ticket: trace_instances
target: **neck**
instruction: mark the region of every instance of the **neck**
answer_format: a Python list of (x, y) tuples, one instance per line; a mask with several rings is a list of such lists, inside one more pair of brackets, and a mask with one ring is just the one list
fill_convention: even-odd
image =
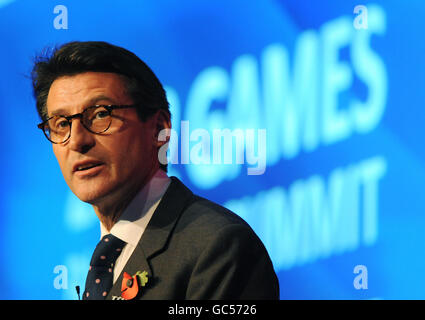
[(133, 199), (137, 194), (151, 179), (155, 175), (156, 170), (154, 170), (142, 181), (135, 186), (127, 188), (115, 196), (108, 196), (108, 199), (102, 199), (104, 200), (97, 203), (93, 203), (92, 205), (97, 216), (100, 221), (106, 229), (109, 232), (114, 225), (119, 219), (124, 211)]

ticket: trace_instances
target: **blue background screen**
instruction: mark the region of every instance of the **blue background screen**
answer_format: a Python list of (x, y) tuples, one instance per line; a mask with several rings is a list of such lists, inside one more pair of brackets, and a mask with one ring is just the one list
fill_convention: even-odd
[[(75, 285), (83, 286), (92, 251), (100, 236), (99, 223), (91, 207), (79, 201), (67, 187), (49, 143), (36, 126), (39, 122), (29, 77), (33, 57), (44, 48), (76, 40), (106, 41), (133, 51), (151, 67), (165, 87), (172, 112), (173, 134), (169, 152), (170, 174), (178, 177), (196, 193), (226, 206), (244, 218), (261, 238), (268, 250), (279, 278), (282, 299), (425, 299), (425, 235), (425, 149), (423, 143), (425, 116), (424, 64), (425, 44), (423, 38), (425, 7), (423, 1), (384, 1), (366, 2), (359, 9), (357, 1), (234, 0), (200, 1), (49, 1), (1, 0), (0, 5), (0, 103), (2, 114), (1, 132), (0, 239), (0, 299), (76, 299)], [(225, 144), (214, 150), (216, 131), (231, 134), (231, 158), (224, 157)], [(243, 139), (237, 144), (238, 133)]]

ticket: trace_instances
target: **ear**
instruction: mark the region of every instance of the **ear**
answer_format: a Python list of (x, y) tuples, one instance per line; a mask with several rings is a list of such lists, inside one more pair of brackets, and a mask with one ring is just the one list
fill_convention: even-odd
[(155, 128), (154, 133), (155, 131), (154, 138), (154, 145), (158, 148), (169, 142), (171, 134), (171, 122), (170, 115), (167, 111), (163, 110), (160, 110), (154, 115), (155, 119)]

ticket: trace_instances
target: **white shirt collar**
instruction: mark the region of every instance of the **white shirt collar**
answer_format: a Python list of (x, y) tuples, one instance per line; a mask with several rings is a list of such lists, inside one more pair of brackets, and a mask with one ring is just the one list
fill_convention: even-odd
[(148, 223), (166, 190), (170, 184), (171, 180), (163, 170), (159, 169), (151, 179), (132, 200), (119, 219), (113, 226), (109, 233), (102, 223), (100, 223), (101, 234), (101, 238), (106, 234), (110, 233), (135, 247), (138, 243)]

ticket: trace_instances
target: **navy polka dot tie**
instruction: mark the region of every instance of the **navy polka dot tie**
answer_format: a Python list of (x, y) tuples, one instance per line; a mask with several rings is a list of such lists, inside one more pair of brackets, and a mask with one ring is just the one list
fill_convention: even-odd
[(115, 262), (126, 243), (111, 234), (108, 234), (103, 237), (96, 247), (91, 260), (89, 270), (87, 276), (85, 290), (83, 296), (83, 300), (104, 300), (112, 287), (113, 283), (113, 271)]

